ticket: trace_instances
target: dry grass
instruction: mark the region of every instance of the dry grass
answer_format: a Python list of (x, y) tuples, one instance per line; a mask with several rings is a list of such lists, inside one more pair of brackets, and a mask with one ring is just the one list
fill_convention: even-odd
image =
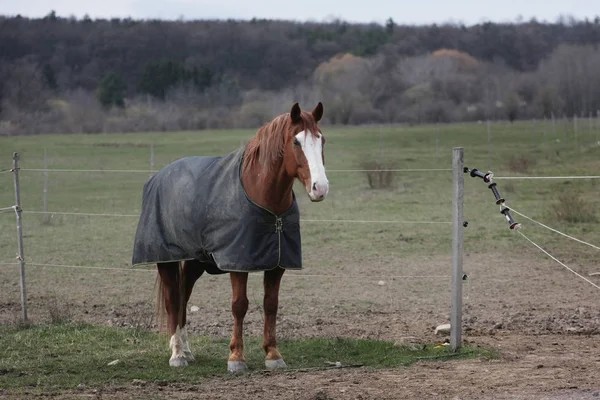
[(74, 313), (67, 302), (63, 300), (59, 299), (54, 295), (47, 300), (46, 307), (51, 325), (52, 324), (65, 324), (73, 322)]
[(372, 189), (384, 189), (391, 188), (393, 184), (394, 172), (389, 170), (394, 168), (377, 161), (367, 161), (362, 163), (362, 168), (367, 171), (364, 173), (366, 174), (369, 186)]
[(126, 326), (132, 328), (136, 333), (145, 332), (149, 332), (154, 326), (154, 316), (155, 318), (154, 305), (149, 301), (136, 302), (133, 307), (132, 312), (127, 315), (125, 322)]
[(508, 167), (510, 171), (520, 173), (527, 173), (536, 163), (535, 159), (523, 156), (516, 157), (512, 156), (508, 162)]
[(552, 205), (552, 211), (556, 220), (572, 223), (584, 223), (597, 222), (598, 220), (595, 208), (593, 204), (582, 197), (580, 193), (576, 192), (566, 192), (558, 196), (556, 203)]

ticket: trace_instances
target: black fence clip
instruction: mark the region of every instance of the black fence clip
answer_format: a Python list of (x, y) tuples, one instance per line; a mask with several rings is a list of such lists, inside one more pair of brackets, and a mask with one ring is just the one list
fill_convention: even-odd
[(510, 229), (513, 230), (518, 230), (521, 228), (521, 224), (517, 223), (513, 218), (510, 213), (510, 209), (507, 207), (503, 207), (500, 212), (505, 216), (509, 224)]
[[(492, 192), (496, 200), (496, 204), (501, 206), (500, 212), (504, 215), (509, 223), (510, 230), (519, 230), (521, 226), (520, 224), (516, 222), (510, 214), (510, 208), (503, 206), (505, 200), (500, 194), (496, 183), (492, 181), (493, 177), (493, 173), (490, 171), (486, 173), (483, 173), (476, 169), (469, 169), (468, 167), (464, 167), (464, 173), (469, 173), (471, 177), (478, 177), (482, 179), (488, 186), (488, 187)], [(467, 226), (466, 220), (463, 226)]]

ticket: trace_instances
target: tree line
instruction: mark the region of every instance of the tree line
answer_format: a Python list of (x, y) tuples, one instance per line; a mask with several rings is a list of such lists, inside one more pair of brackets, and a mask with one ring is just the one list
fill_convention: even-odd
[(600, 107), (600, 18), (582, 21), (563, 17), (555, 23), (532, 21), (508, 24), (484, 23), (472, 26), (449, 24), (423, 26), (399, 26), (391, 18), (384, 24), (353, 24), (342, 21), (323, 23), (303, 23), (277, 20), (173, 21), (121, 19), (61, 18), (51, 11), (45, 18), (0, 17), (0, 134), (135, 131), (247, 127), (256, 127), (296, 101), (309, 105), (323, 100), (330, 124), (447, 122), (479, 119), (566, 116), (595, 114)]

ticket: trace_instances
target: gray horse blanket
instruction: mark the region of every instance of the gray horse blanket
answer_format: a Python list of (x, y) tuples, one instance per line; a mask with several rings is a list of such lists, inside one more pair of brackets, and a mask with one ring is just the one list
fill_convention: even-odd
[(141, 214), (134, 242), (132, 264), (136, 265), (195, 259), (219, 268), (206, 271), (211, 273), (266, 271), (278, 267), (289, 269), (301, 269), (301, 242), (298, 205), (295, 196), (292, 207), (281, 215), (276, 215), (251, 201), (244, 190), (241, 179), (241, 168), (244, 152), (243, 148), (223, 157), (188, 157), (175, 161), (159, 171), (144, 185)]

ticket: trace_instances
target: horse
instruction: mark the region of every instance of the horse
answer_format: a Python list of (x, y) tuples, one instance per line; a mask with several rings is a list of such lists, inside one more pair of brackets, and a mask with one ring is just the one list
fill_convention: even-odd
[(195, 283), (203, 274), (229, 274), (232, 290), (233, 327), (227, 369), (233, 373), (247, 370), (243, 347), (243, 322), (248, 309), (247, 287), (248, 273), (264, 271), (264, 332), (262, 346), (265, 352), (265, 367), (270, 370), (288, 367), (277, 347), (276, 324), (280, 283), (285, 269), (302, 269), (299, 212), (293, 185), (296, 179), (300, 181), (312, 202), (322, 202), (329, 193), (329, 183), (325, 172), (324, 137), (318, 125), (323, 115), (323, 106), (320, 102), (311, 112), (303, 111), (296, 102), (288, 113), (281, 114), (261, 127), (249, 143), (238, 150), (221, 157), (188, 157), (175, 161), (157, 172), (144, 186), (141, 214), (134, 241), (133, 265), (157, 264), (157, 320), (161, 326), (166, 318), (171, 354), (169, 366), (184, 367), (195, 359), (190, 348), (186, 324), (186, 308)]

